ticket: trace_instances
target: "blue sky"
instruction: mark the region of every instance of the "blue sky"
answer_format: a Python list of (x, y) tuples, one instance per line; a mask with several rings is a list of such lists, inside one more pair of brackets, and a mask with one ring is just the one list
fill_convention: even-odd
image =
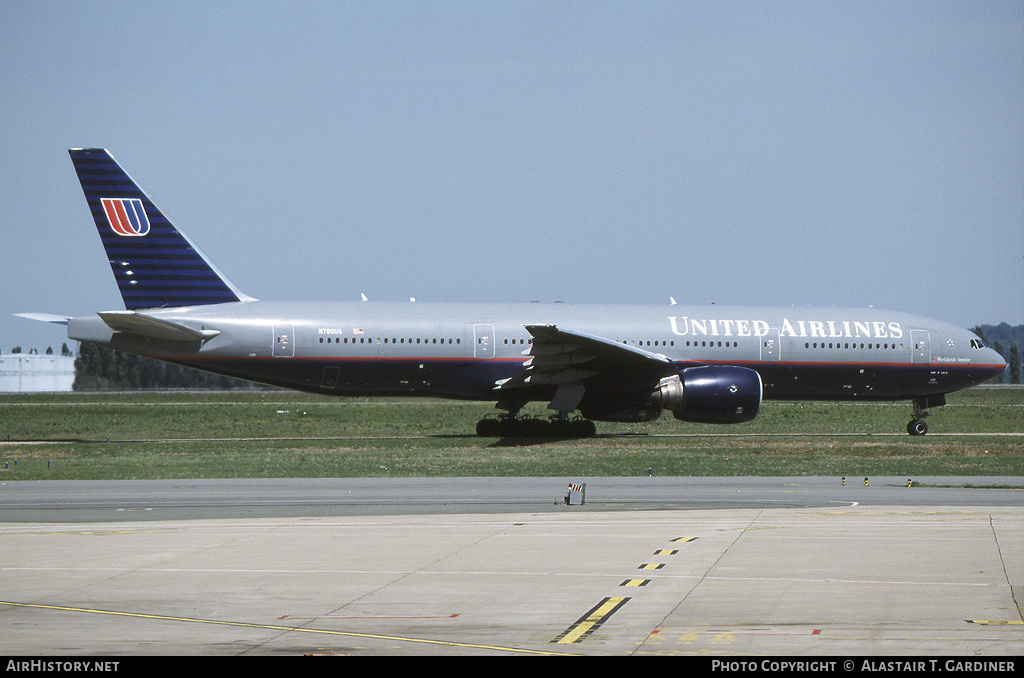
[(0, 157), (3, 199), (0, 348), (61, 346), (63, 329), (11, 317), (21, 311), (82, 314), (123, 307), (65, 149), (104, 146), (243, 291), (261, 299), (401, 300), (668, 303), (876, 306), (917, 312), (967, 327), (982, 323), (1024, 323), (1024, 5), (1019, 2), (409, 2), (0, 2), (0, 107), (5, 151)]

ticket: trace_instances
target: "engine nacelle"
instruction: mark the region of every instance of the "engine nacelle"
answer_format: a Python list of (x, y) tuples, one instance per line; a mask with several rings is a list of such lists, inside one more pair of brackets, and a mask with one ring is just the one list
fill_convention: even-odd
[(658, 388), (652, 395), (652, 401), (672, 412), (675, 417), (682, 421), (704, 423), (740, 423), (752, 420), (757, 416), (762, 399), (763, 387), (760, 375), (754, 370), (737, 366), (715, 365), (683, 369), (679, 374), (661, 380)]

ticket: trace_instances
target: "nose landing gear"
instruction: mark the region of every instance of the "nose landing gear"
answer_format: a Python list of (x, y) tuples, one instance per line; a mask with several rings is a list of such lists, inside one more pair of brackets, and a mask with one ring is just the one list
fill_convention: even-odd
[[(928, 425), (923, 419), (915, 418), (907, 424), (907, 431), (910, 435), (915, 436), (925, 435), (928, 430)], [(924, 414), (927, 415), (926, 411)]]
[(910, 435), (915, 436), (925, 435), (928, 431), (928, 426), (924, 419), (930, 415), (925, 408), (946, 405), (945, 395), (940, 395), (936, 396), (927, 396), (913, 399), (914, 417), (907, 425), (907, 431)]

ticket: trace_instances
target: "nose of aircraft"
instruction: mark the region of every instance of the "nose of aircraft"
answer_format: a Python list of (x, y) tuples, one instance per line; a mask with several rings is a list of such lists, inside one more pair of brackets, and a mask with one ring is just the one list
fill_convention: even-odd
[(991, 348), (985, 348), (986, 352), (985, 357), (987, 362), (992, 365), (993, 376), (997, 376), (1005, 371), (1007, 367), (1007, 361), (998, 352)]
[(968, 339), (968, 344), (973, 348), (965, 355), (970, 355), (969, 361), (975, 368), (972, 380), (974, 384), (983, 383), (1001, 375), (1007, 369), (1007, 362), (999, 352), (981, 342), (974, 332), (962, 335)]

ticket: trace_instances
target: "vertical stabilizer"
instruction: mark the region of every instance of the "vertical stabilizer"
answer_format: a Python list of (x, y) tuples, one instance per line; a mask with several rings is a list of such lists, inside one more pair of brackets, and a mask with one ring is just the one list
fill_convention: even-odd
[(164, 214), (118, 164), (105, 149), (70, 149), (70, 154), (126, 308), (130, 310), (215, 304), (248, 300)]

